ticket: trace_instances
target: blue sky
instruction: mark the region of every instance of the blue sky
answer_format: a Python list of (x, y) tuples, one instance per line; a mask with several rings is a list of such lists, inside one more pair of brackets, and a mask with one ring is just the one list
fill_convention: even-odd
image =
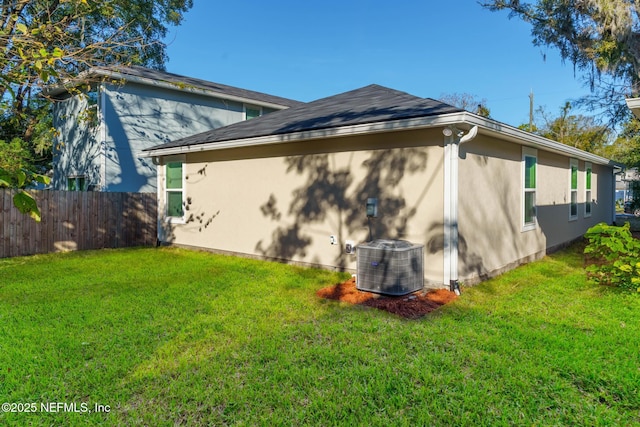
[(555, 49), (533, 46), (529, 25), (517, 19), (509, 20), (506, 12), (494, 13), (482, 8), (476, 0), (403, 0), (387, 1), (346, 0), (338, 1), (280, 0), (262, 1), (252, 0), (221, 2), (208, 0), (194, 0), (194, 7), (188, 12), (182, 25), (171, 30), (165, 41), (168, 45), (167, 71), (303, 101), (310, 101), (375, 83), (423, 97), (437, 98), (444, 94), (467, 93), (486, 100), (494, 119), (516, 126), (528, 122), (530, 90), (534, 92), (535, 104), (556, 115), (565, 101), (577, 98), (589, 92), (569, 62), (563, 65)]

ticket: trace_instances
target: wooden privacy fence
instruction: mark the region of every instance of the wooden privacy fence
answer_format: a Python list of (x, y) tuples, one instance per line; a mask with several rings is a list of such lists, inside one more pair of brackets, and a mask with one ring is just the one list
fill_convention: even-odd
[(155, 245), (157, 237), (157, 199), (155, 193), (78, 192), (44, 190), (31, 192), (35, 197), (42, 216), (41, 222), (36, 222), (30, 217), (19, 212), (13, 205), (12, 197), (16, 192), (6, 189), (0, 189), (0, 258), (63, 251)]

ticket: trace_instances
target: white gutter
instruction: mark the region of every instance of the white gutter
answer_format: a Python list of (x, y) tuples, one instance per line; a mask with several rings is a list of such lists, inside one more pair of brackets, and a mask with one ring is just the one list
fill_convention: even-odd
[(633, 113), (637, 118), (640, 118), (640, 98), (627, 98), (626, 101), (628, 107)]
[(487, 118), (466, 112), (459, 112), (441, 115), (353, 125), (323, 129), (271, 135), (215, 142), (207, 142), (184, 146), (146, 150), (144, 156), (149, 157), (191, 153), (236, 148), (341, 137), (406, 130), (421, 129), (454, 126), (467, 131), (477, 125), (478, 133), (555, 153), (602, 165), (612, 165), (611, 160), (548, 139)]
[(459, 175), (458, 171), (459, 155), (459, 146), (474, 139), (478, 133), (478, 126), (476, 125), (466, 134), (454, 127), (445, 128), (443, 132), (445, 136), (444, 195), (444, 258), (444, 285), (449, 284), (450, 290), (458, 294), (460, 293), (459, 282), (458, 284), (459, 234), (458, 226), (459, 218), (458, 212), (459, 190)]
[(453, 156), (452, 152), (452, 148), (455, 144), (455, 134), (457, 130), (454, 126), (443, 128), (444, 142), (444, 193), (443, 228), (443, 285), (450, 285), (452, 268), (451, 267), (453, 255), (451, 227), (453, 216), (452, 212), (453, 208), (452, 193), (452, 160)]

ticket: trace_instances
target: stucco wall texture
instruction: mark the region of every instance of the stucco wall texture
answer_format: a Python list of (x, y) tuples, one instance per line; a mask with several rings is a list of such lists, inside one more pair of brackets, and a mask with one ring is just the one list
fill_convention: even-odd
[[(372, 238), (401, 239), (425, 245), (425, 279), (428, 286), (449, 286), (443, 282), (444, 179), (444, 139), (440, 128), (397, 132), (187, 154), (177, 158), (185, 161), (187, 213), (185, 223), (163, 221), (161, 239), (169, 243), (271, 259), (278, 259), (331, 268), (356, 270), (356, 256), (344, 253), (344, 243), (350, 239), (357, 244), (369, 240), (369, 228), (366, 215), (366, 198), (375, 197), (379, 200), (379, 216), (371, 221)], [(537, 207), (538, 227), (523, 232), (523, 184), (522, 145), (480, 135), (476, 139), (459, 147), (459, 279), (472, 283), (544, 255), (548, 249), (579, 237), (593, 224), (611, 219), (609, 202), (613, 177), (610, 167), (592, 165), (592, 215), (584, 216), (586, 162), (579, 161), (578, 219), (569, 220), (570, 166), (569, 157), (538, 150)], [(163, 167), (158, 169), (160, 188), (164, 179)], [(164, 192), (159, 192), (160, 210), (164, 202)], [(329, 244), (332, 234), (340, 244)]]

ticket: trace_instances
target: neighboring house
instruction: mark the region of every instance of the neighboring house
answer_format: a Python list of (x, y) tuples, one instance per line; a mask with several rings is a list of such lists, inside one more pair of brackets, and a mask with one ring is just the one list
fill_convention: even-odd
[(626, 170), (622, 173), (618, 174), (616, 178), (616, 201), (620, 201), (622, 202), (627, 201), (633, 199), (633, 194), (632, 183), (640, 181), (640, 174), (638, 168), (635, 168), (631, 168)]
[(627, 105), (636, 117), (640, 118), (640, 98), (627, 98), (626, 101)]
[(145, 150), (159, 165), (160, 240), (166, 243), (337, 269), (355, 270), (356, 256), (345, 253), (345, 242), (361, 243), (370, 239), (365, 205), (370, 197), (378, 200), (378, 216), (371, 221), (372, 238), (401, 239), (425, 245), (424, 274), (428, 286), (450, 286), (458, 281), (474, 282), (543, 256), (547, 251), (577, 239), (593, 224), (614, 221), (614, 173), (617, 168), (611, 161), (428, 98), (423, 98), (373, 85), (182, 139)]
[[(640, 175), (638, 172), (638, 168), (631, 168), (624, 173), (619, 179), (617, 190), (616, 199), (622, 199), (624, 202), (633, 198), (633, 192), (631, 189), (631, 182), (640, 180)], [(628, 107), (637, 118), (640, 119), (640, 98), (627, 98), (626, 101)]]
[(156, 192), (156, 166), (141, 156), (141, 150), (163, 143), (300, 104), (299, 102), (261, 93), (140, 67), (94, 68), (82, 75), (68, 88), (49, 88), (45, 93), (54, 100), (54, 127), (59, 131), (54, 152), (52, 188), (62, 190), (80, 190), (138, 192)]

